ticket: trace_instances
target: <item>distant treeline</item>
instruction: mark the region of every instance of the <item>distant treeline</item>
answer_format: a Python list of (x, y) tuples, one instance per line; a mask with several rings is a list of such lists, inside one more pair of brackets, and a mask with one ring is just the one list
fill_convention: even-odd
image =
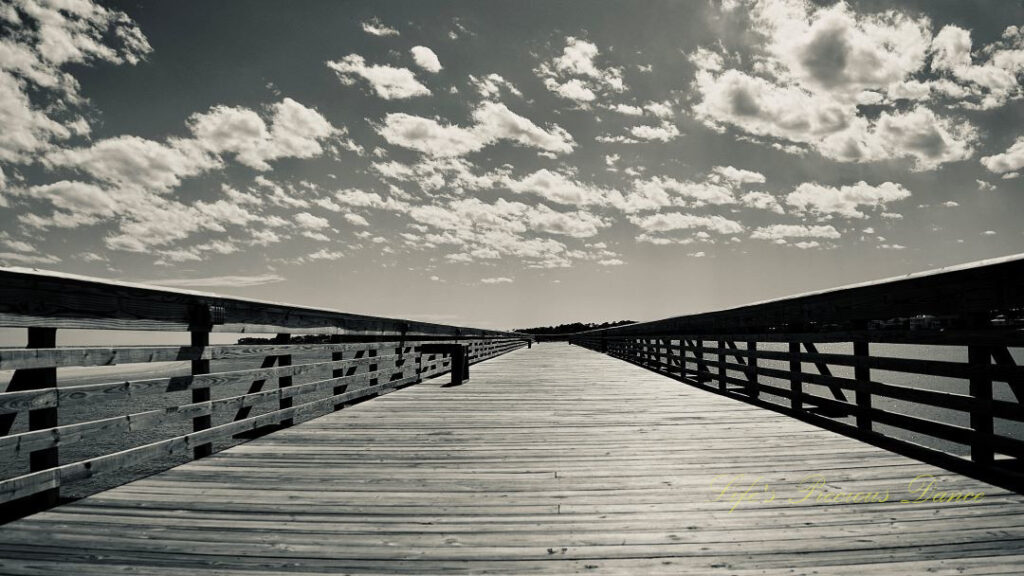
[(538, 327), (513, 330), (517, 332), (539, 335), (562, 334), (572, 333), (580, 331), (612, 327), (635, 323), (635, 321), (629, 320), (624, 320), (620, 321), (599, 323), (582, 323), (578, 322), (553, 326)]
[[(310, 334), (308, 335), (295, 335), (290, 338), (288, 342), (292, 344), (311, 344), (330, 343), (331, 334)], [(243, 337), (238, 340), (238, 344), (248, 345), (259, 344), (271, 344), (275, 342), (275, 338)]]

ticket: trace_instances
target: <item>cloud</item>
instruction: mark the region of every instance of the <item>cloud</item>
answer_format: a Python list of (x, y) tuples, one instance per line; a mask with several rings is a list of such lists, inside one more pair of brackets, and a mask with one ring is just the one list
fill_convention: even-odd
[[(1004, 105), (1009, 100), (1019, 98), (1022, 93), (1022, 85), (1016, 78), (1024, 69), (1024, 31), (1015, 26), (1007, 27), (1002, 39), (980, 51), (989, 57), (983, 64), (973, 63), (971, 32), (955, 25), (945, 25), (934, 38), (931, 49), (933, 56), (930, 68), (935, 72), (947, 74), (960, 83), (955, 92), (959, 95), (970, 97), (972, 101), (967, 107), (989, 109)], [(936, 83), (936, 87), (943, 85)]]
[(678, 128), (674, 125), (664, 121), (661, 125), (657, 126), (642, 125), (638, 126), (634, 126), (629, 129), (629, 132), (632, 136), (641, 140), (652, 141), (668, 142), (674, 139), (680, 135)]
[(506, 140), (548, 152), (565, 154), (572, 151), (575, 146), (572, 136), (556, 124), (545, 130), (529, 120), (514, 113), (503, 104), (492, 102), (483, 102), (472, 113), (475, 124), (469, 128), (443, 124), (437, 120), (401, 113), (387, 114), (383, 124), (376, 129), (389, 143), (418, 151), (435, 157), (449, 157), (460, 156), (476, 151), (502, 140)]
[(539, 65), (536, 71), (538, 75), (544, 82), (546, 88), (560, 97), (583, 103), (595, 100), (598, 93), (607, 91), (620, 92), (625, 90), (621, 69), (611, 67), (601, 68), (594, 62), (599, 54), (597, 44), (570, 36), (566, 38), (566, 44), (561, 55)]
[(361, 26), (364, 32), (371, 35), (380, 37), (395, 36), (400, 35), (399, 31), (382, 23), (378, 17), (373, 17), (368, 20), (361, 23)]
[[(944, 70), (963, 60), (963, 38), (948, 30), (933, 41), (927, 17), (911, 17), (894, 10), (873, 14), (857, 14), (846, 2), (823, 8), (797, 0), (761, 0), (753, 4), (752, 19), (762, 32), (760, 46), (754, 46), (753, 66), (746, 70), (727, 67), (725, 57), (702, 48), (690, 59), (699, 68), (692, 88), (698, 97), (694, 114), (710, 128), (721, 131), (728, 125), (751, 134), (809, 146), (825, 157), (842, 162), (876, 162), (903, 158), (911, 160), (915, 170), (929, 170), (971, 157), (978, 132), (967, 120), (938, 115), (923, 103), (938, 94), (961, 100), (972, 93), (952, 80), (926, 77), (926, 58), (933, 53), (933, 65)], [(868, 103), (882, 109), (868, 114), (859, 105)], [(1001, 61), (1012, 62), (1017, 57), (1004, 49)], [(781, 149), (791, 149), (792, 144), (766, 143)], [(907, 99), (918, 101), (911, 106), (896, 103)]]
[(718, 215), (704, 216), (674, 212), (660, 213), (642, 217), (636, 216), (630, 216), (628, 220), (647, 232), (663, 232), (677, 230), (684, 230), (700, 228), (721, 234), (736, 234), (741, 232), (745, 229), (740, 223)]
[[(75, 112), (84, 101), (78, 93), (79, 85), (75, 78), (63, 69), (69, 65), (91, 65), (102, 62), (114, 64), (137, 64), (152, 50), (138, 27), (122, 12), (103, 7), (86, 0), (68, 4), (22, 0), (16, 6), (5, 6), (0, 16), (9, 32), (0, 42), (0, 142), (0, 160), (19, 163), (30, 162), (52, 148), (53, 141), (89, 134), (89, 123)], [(33, 106), (31, 95), (48, 103), (41, 107)]]
[(410, 51), (416, 64), (420, 67), (427, 71), (435, 74), (442, 70), (442, 66), (436, 54), (430, 48), (423, 46), (414, 46)]
[(634, 116), (639, 116), (643, 115), (644, 109), (638, 106), (633, 106), (625, 104), (616, 104), (618, 105), (611, 106), (610, 109), (625, 115)]
[(540, 169), (518, 180), (506, 177), (501, 181), (508, 189), (515, 193), (536, 195), (553, 202), (566, 205), (586, 206), (591, 205), (603, 205), (608, 203), (608, 192), (598, 187), (580, 182), (564, 174), (546, 169)]
[(757, 239), (774, 240), (784, 240), (788, 238), (816, 238), (837, 239), (842, 236), (835, 227), (831, 225), (805, 225), (776, 224), (768, 226), (759, 227), (751, 234), (751, 238)]
[(713, 168), (712, 172), (719, 175), (727, 180), (738, 184), (757, 183), (764, 183), (766, 180), (763, 174), (758, 172), (739, 169), (729, 166), (717, 166)]
[(344, 257), (344, 253), (340, 251), (332, 251), (325, 248), (323, 248), (306, 256), (306, 260), (313, 261), (323, 260), (324, 261), (333, 261), (338, 260)]
[(865, 218), (868, 216), (859, 207), (883, 208), (889, 203), (909, 198), (912, 194), (901, 185), (893, 182), (885, 182), (877, 186), (868, 185), (864, 180), (853, 185), (836, 188), (812, 183), (803, 183), (786, 196), (786, 203), (800, 211), (805, 211), (820, 215), (829, 215), (834, 214), (847, 218)]
[(344, 214), (344, 219), (350, 224), (355, 226), (368, 227), (369, 223), (364, 217), (357, 214), (352, 213)]
[(607, 225), (602, 219), (592, 214), (580, 211), (573, 213), (564, 213), (555, 211), (544, 205), (540, 204), (527, 213), (528, 224), (531, 229), (536, 231), (579, 238), (587, 238), (597, 235), (600, 229)]
[(513, 278), (507, 277), (490, 277), (488, 278), (483, 278), (479, 281), (484, 284), (493, 284), (512, 283), (514, 282)]
[(260, 275), (251, 275), (219, 276), (195, 278), (175, 278), (143, 281), (140, 283), (171, 287), (249, 287), (282, 282), (287, 279), (277, 274), (264, 274)]
[[(982, 157), (980, 161), (989, 171), (996, 173), (1004, 173), (1017, 171), (1024, 167), (1024, 136), (1020, 136), (1005, 152), (990, 156)], [(979, 188), (984, 188), (979, 181)]]
[(182, 179), (197, 175), (220, 165), (219, 159), (206, 153), (191, 140), (175, 139), (162, 143), (135, 136), (119, 136), (98, 141), (89, 148), (65, 149), (50, 154), (45, 160), (51, 165), (78, 169), (102, 181), (117, 186), (131, 186), (161, 190), (167, 190), (181, 185)]
[(499, 74), (493, 73), (483, 77), (477, 77), (471, 74), (469, 77), (470, 84), (475, 88), (480, 96), (486, 99), (495, 99), (499, 97), (503, 89), (516, 96), (522, 97), (522, 93), (514, 85)]
[(406, 68), (398, 68), (385, 65), (367, 65), (363, 57), (356, 54), (351, 54), (338, 61), (328, 61), (327, 66), (336, 72), (340, 81), (346, 85), (356, 84), (356, 77), (360, 77), (367, 81), (376, 94), (386, 100), (404, 99), (430, 95), (431, 91), (417, 80), (413, 72)]
[(741, 204), (748, 207), (770, 211), (779, 214), (783, 214), (784, 210), (775, 197), (769, 193), (756, 191), (752, 191), (742, 195), (739, 199)]
[(300, 227), (309, 230), (322, 230), (329, 227), (329, 221), (325, 218), (315, 216), (307, 212), (302, 212), (295, 215), (294, 220)]

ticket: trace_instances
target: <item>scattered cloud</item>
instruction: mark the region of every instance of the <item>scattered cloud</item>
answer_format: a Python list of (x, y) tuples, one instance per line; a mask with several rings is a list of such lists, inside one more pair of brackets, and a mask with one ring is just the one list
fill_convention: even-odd
[(281, 282), (287, 280), (282, 275), (272, 274), (248, 275), (236, 275), (193, 278), (173, 278), (141, 281), (141, 283), (170, 287), (223, 287), (240, 288), (257, 286)]
[(430, 48), (423, 46), (414, 46), (410, 51), (415, 63), (421, 68), (431, 73), (436, 74), (442, 70), (442, 66), (436, 54)]
[(371, 35), (380, 37), (395, 36), (400, 35), (399, 31), (382, 23), (380, 19), (376, 17), (373, 17), (361, 24), (363, 31)]
[(1003, 153), (990, 156), (982, 157), (980, 161), (989, 171), (1000, 174), (1017, 171), (1024, 167), (1024, 136), (1021, 136)]
[(823, 186), (815, 183), (803, 183), (786, 196), (786, 203), (800, 212), (808, 212), (821, 216), (836, 215), (848, 218), (866, 218), (867, 214), (859, 207), (883, 208), (889, 203), (903, 200), (910, 197), (910, 192), (900, 184), (885, 182), (875, 187), (862, 181), (853, 185), (838, 187)]
[(368, 65), (362, 56), (355, 54), (350, 54), (339, 61), (327, 61), (327, 66), (336, 72), (339, 80), (346, 85), (356, 84), (358, 76), (366, 80), (377, 95), (386, 100), (398, 100), (430, 95), (431, 91), (417, 80), (414, 73), (406, 68), (399, 68), (386, 65)]

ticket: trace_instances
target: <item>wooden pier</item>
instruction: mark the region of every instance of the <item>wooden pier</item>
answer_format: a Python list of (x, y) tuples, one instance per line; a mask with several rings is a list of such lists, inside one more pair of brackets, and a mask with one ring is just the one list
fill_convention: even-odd
[[(945, 574), (1019, 574), (1024, 561), (1024, 408), (1024, 255), (727, 310), (570, 335), (570, 343), (534, 344), (530, 335), (366, 316), (19, 269), (0, 269), (0, 326), (27, 328), (27, 348), (0, 348), (0, 370), (15, 371), (0, 399), (0, 459), (0, 510), (13, 521), (0, 526), (0, 574), (111, 574), (196, 575), (384, 573)], [(59, 347), (58, 330), (86, 329), (186, 332), (189, 344)], [(64, 381), (61, 368), (182, 363), (185, 374)], [(61, 491), (102, 476), (116, 477), (144, 461), (168, 470), (63, 504)], [(271, 334), (271, 339), (228, 344), (210, 343), (214, 333)]]
[[(1024, 560), (1024, 497), (842, 436), (801, 421), (700, 390), (606, 356), (565, 344), (544, 344), (483, 363), (464, 386), (446, 387), (435, 381), (410, 387), (173, 469), (0, 527), (0, 572), (7, 574), (296, 574), (488, 572), (726, 574), (1015, 574)], [(919, 475), (930, 475), (942, 492), (985, 493), (975, 501), (899, 503), (917, 497), (907, 487)], [(816, 474), (824, 477), (823, 495), (889, 491), (888, 502), (846, 503), (803, 497)], [(756, 497), (737, 502), (736, 496), (757, 478)], [(722, 497), (724, 485), (742, 473), (744, 479)], [(776, 499), (766, 503), (763, 485), (775, 491)]]

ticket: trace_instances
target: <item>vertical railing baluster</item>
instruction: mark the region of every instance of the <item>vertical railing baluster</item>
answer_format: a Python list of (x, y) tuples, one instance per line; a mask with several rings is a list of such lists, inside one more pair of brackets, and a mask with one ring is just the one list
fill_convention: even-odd
[(971, 442), (971, 460), (977, 464), (984, 466), (990, 466), (994, 459), (994, 450), (992, 445), (993, 433), (993, 415), (992, 411), (993, 389), (992, 377), (990, 368), (992, 355), (990, 346), (981, 345), (969, 345), (968, 350), (968, 362), (970, 369), (969, 391), (972, 398), (972, 406), (970, 414), (970, 424), (973, 431)]
[(724, 340), (719, 339), (717, 343), (718, 381), (720, 391), (725, 392), (727, 387), (726, 353), (725, 355), (726, 346)]
[[(8, 392), (53, 388), (57, 388), (57, 368), (55, 367), (20, 369), (13, 374), (7, 388)], [(28, 428), (30, 432), (58, 427), (58, 407), (52, 407), (28, 410)], [(60, 489), (59, 484), (55, 487), (42, 490), (22, 500), (25, 511), (32, 511), (45, 509), (58, 505)], [(30, 472), (37, 472), (57, 467), (59, 463), (58, 447), (52, 447), (33, 451), (29, 455)], [(28, 335), (27, 348), (51, 349), (56, 347), (56, 328), (28, 327)], [(6, 434), (16, 414), (10, 414), (10, 420), (4, 422)]]
[(789, 342), (789, 353), (790, 357), (789, 364), (790, 379), (791, 401), (791, 407), (793, 411), (798, 413), (802, 411), (802, 402), (803, 396), (802, 383), (803, 385), (802, 377), (801, 348), (800, 343), (796, 341)]
[[(347, 389), (347, 384), (341, 384), (335, 383), (332, 389), (332, 396), (336, 396), (345, 393)], [(343, 367), (336, 367), (332, 369), (332, 378), (340, 378), (346, 376), (346, 369)], [(340, 350), (334, 350), (331, 354), (331, 358), (332, 362), (337, 362), (344, 359), (344, 353)], [(343, 339), (341, 335), (332, 335), (329, 340), (331, 344), (338, 344), (342, 343)], [(346, 403), (334, 401), (333, 410), (337, 411), (343, 408)]]
[(857, 407), (856, 423), (859, 430), (872, 431), (872, 419), (871, 415), (872, 405), (870, 370), (868, 363), (870, 355), (869, 342), (864, 340), (853, 341), (854, 357), (856, 362), (854, 370), (854, 375), (856, 382), (856, 389), (855, 398)]
[(758, 372), (757, 341), (747, 341), (746, 345), (748, 354), (747, 359), (748, 396), (755, 399), (759, 397), (759, 390), (758, 381), (759, 377)]
[[(292, 385), (294, 378), (290, 375), (278, 377), (278, 388), (282, 391)], [(284, 367), (291, 366), (292, 362), (292, 354), (288, 354), (278, 355), (277, 362), (279, 367)], [(286, 397), (279, 397), (279, 409), (284, 410), (292, 407), (294, 398), (290, 396)], [(278, 334), (275, 339), (275, 344), (284, 345), (290, 344), (291, 334)], [(294, 418), (285, 418), (280, 421), (280, 427), (291, 427), (294, 423)]]
[[(210, 345), (210, 333), (208, 328), (202, 328), (191, 331), (191, 347), (200, 349), (200, 357), (191, 361), (191, 373), (193, 377), (210, 373), (210, 360), (202, 357), (206, 356), (205, 348)], [(211, 388), (209, 384), (196, 387), (194, 381), (191, 391), (191, 400), (193, 404), (211, 401)], [(193, 417), (193, 432), (205, 430), (212, 426), (212, 412)], [(199, 459), (212, 454), (212, 442), (207, 442), (193, 446), (193, 459)]]

